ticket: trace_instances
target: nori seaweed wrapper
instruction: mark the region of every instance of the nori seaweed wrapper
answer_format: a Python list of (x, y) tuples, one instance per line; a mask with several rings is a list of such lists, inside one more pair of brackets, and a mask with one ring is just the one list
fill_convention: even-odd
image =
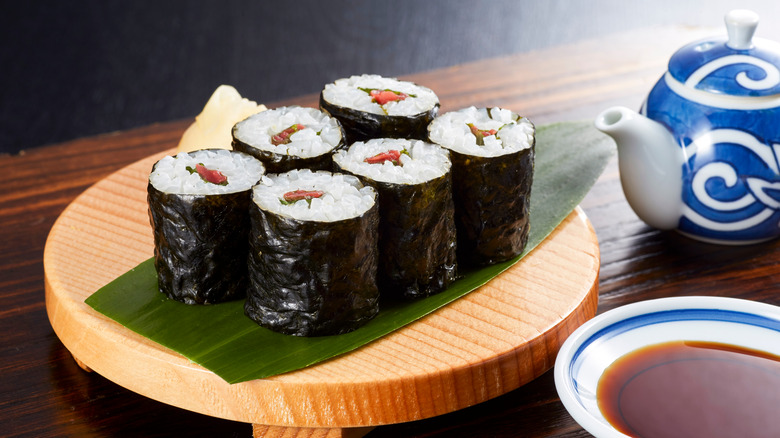
[(155, 248), (154, 255), (160, 291), (173, 299), (189, 304), (210, 304), (243, 297), (247, 287), (246, 261), (248, 249), (249, 218), (247, 213), (251, 199), (251, 190), (225, 194), (199, 195), (162, 193), (150, 183), (148, 187), (148, 198), (150, 221), (153, 229)]
[(348, 144), (358, 141), (364, 141), (374, 138), (401, 138), (427, 140), (427, 127), (437, 114), (440, 106), (437, 102), (430, 110), (409, 116), (383, 115), (371, 113), (337, 105), (325, 100), (321, 91), (319, 101), (320, 109), (341, 122)]
[(419, 184), (399, 184), (383, 182), (357, 175), (362, 181), (377, 188), (379, 195), (380, 226), (379, 231), (380, 265), (378, 280), (383, 299), (414, 299), (426, 297), (444, 291), (457, 277), (457, 251), (451, 171), (442, 176)]
[(359, 217), (332, 222), (304, 221), (268, 212), (253, 203), (250, 212), (251, 221), (249, 267), (250, 286), (245, 305), (245, 314), (259, 324), (274, 331), (297, 336), (317, 336), (341, 334), (355, 330), (373, 318), (379, 311), (379, 294), (376, 283), (378, 256), (378, 240), (377, 231), (379, 216), (377, 203)]
[(465, 265), (487, 265), (507, 260), (522, 253), (526, 244), (530, 227), (529, 220), (529, 210), (534, 163), (534, 143), (530, 147), (510, 154), (493, 157), (483, 157), (463, 154), (455, 151), (449, 151), (452, 163), (453, 187), (458, 235), (459, 259)]
[(346, 146), (344, 136), (337, 147), (320, 155), (312, 157), (302, 157), (293, 155), (279, 154), (269, 151), (258, 149), (235, 138), (235, 125), (233, 131), (233, 140), (231, 144), (234, 150), (246, 153), (256, 158), (262, 162), (266, 169), (266, 173), (282, 173), (296, 169), (327, 170), (332, 170), (332, 152)]

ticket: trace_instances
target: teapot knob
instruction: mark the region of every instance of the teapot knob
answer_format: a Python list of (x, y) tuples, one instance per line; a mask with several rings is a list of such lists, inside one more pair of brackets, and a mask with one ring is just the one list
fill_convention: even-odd
[(759, 16), (754, 11), (742, 9), (729, 11), (725, 17), (728, 36), (727, 46), (736, 50), (746, 50), (752, 48), (752, 38), (758, 24)]

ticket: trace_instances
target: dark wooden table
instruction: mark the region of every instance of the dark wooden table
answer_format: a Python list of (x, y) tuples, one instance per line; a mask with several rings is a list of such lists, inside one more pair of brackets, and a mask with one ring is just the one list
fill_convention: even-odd
[[(63, 209), (86, 188), (116, 170), (148, 155), (174, 147), (191, 120), (165, 123), (39, 148), (17, 156), (0, 156), (4, 187), (0, 196), (0, 434), (14, 436), (59, 437), (172, 436), (251, 436), (251, 426), (196, 414), (156, 402), (129, 391), (96, 374), (81, 371), (48, 323), (44, 300), (44, 274), (42, 255), (49, 229)], [(592, 119), (602, 109), (618, 103), (637, 108), (647, 92), (664, 70), (667, 58), (682, 44), (714, 31), (685, 28), (656, 28), (554, 48), (406, 76), (433, 89), (441, 96), (442, 112), (470, 105), (507, 107), (528, 116), (539, 125), (564, 120)], [(681, 295), (715, 295), (749, 299), (779, 305), (780, 259), (777, 242), (743, 247), (725, 247), (698, 243), (670, 232), (659, 232), (642, 223), (628, 207), (619, 184), (617, 168), (614, 160), (581, 205), (597, 231), (601, 253), (599, 312), (640, 300)], [(551, 371), (523, 387), (479, 405), (453, 413), (416, 422), (376, 427), (368, 437), (429, 436), (560, 436), (577, 437), (590, 436), (568, 415), (557, 397)], [(316, 96), (310, 95), (284, 102), (268, 103), (270, 107), (286, 104), (316, 105)]]

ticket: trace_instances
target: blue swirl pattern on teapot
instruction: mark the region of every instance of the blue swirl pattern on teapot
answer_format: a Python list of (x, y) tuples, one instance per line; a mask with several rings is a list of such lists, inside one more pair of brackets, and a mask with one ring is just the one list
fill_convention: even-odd
[(680, 83), (692, 88), (717, 94), (735, 96), (770, 96), (780, 94), (780, 71), (777, 66), (780, 65), (780, 52), (763, 47), (754, 46), (748, 49), (734, 49), (728, 46), (728, 39), (691, 43), (681, 49), (669, 60), (669, 74)]
[(648, 98), (645, 111), (648, 117), (670, 127), (677, 144), (684, 148), (683, 183), (683, 211), (678, 228), (682, 232), (719, 240), (726, 239), (745, 241), (761, 240), (780, 234), (780, 176), (778, 157), (780, 150), (780, 108), (738, 109), (714, 108), (711, 104), (688, 100), (670, 90), (666, 80), (662, 80), (655, 87)]
[(683, 153), (682, 178), (682, 212), (677, 228), (682, 233), (704, 240), (719, 242), (729, 241), (750, 243), (780, 236), (780, 68), (780, 50), (770, 44), (771, 50), (748, 43), (736, 48), (730, 46), (731, 38), (694, 43), (680, 49), (669, 62), (669, 70), (650, 92), (641, 112), (668, 128)]

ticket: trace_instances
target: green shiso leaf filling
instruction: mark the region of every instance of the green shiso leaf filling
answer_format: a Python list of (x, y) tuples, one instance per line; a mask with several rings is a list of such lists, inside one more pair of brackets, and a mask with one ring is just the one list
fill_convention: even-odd
[(219, 185), (224, 186), (228, 184), (228, 180), (227, 176), (216, 170), (209, 169), (205, 167), (202, 163), (198, 163), (193, 169), (190, 165), (184, 168), (191, 174), (197, 173), (203, 181), (207, 183)]

